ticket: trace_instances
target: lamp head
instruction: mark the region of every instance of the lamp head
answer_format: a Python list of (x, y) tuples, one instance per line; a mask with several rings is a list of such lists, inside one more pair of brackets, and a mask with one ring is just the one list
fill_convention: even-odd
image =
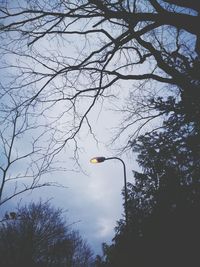
[(96, 163), (100, 163), (105, 161), (107, 159), (104, 157), (95, 157), (91, 159), (90, 162), (90, 163), (94, 163), (92, 164)]

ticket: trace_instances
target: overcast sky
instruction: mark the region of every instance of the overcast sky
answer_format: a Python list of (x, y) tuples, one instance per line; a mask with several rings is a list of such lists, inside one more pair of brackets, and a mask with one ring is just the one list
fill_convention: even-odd
[[(100, 142), (97, 145), (94, 139), (85, 131), (81, 132), (79, 145), (82, 149), (80, 155), (79, 162), (83, 172), (75, 167), (76, 171), (54, 172), (45, 176), (44, 179), (56, 181), (67, 188), (60, 188), (50, 187), (35, 190), (31, 193), (21, 195), (17, 198), (10, 201), (3, 206), (1, 212), (13, 209), (17, 202), (22, 199), (21, 204), (32, 200), (36, 201), (40, 199), (52, 199), (52, 204), (67, 211), (66, 216), (69, 220), (69, 223), (76, 222), (73, 227), (79, 230), (83, 238), (87, 239), (95, 253), (101, 253), (101, 246), (102, 242), (110, 242), (114, 236), (114, 228), (116, 225), (116, 221), (122, 218), (123, 208), (123, 201), (121, 191), (124, 185), (123, 174), (123, 167), (120, 161), (114, 160), (107, 161), (101, 164), (92, 165), (89, 161), (93, 156), (103, 156), (107, 157), (116, 156), (115, 145), (111, 147), (109, 143), (113, 134), (113, 127), (118, 126), (122, 118), (119, 113), (109, 110), (114, 107), (110, 105), (109, 101), (105, 101), (103, 108), (99, 105), (93, 109), (89, 116), (90, 121), (95, 135)], [(68, 145), (56, 158), (61, 162), (59, 167), (65, 167), (68, 169), (74, 169), (74, 161), (69, 159), (73, 157), (73, 148)], [(126, 165), (127, 171), (127, 181), (133, 182), (132, 170), (137, 168), (134, 155), (130, 154), (128, 155), (124, 154), (121, 156)], [(123, 82), (122, 91), (119, 87), (113, 88), (113, 93), (119, 97), (119, 103), (115, 102), (115, 106), (120, 105), (123, 98), (128, 96), (129, 87), (127, 82)], [(43, 40), (41, 49), (48, 51), (50, 45)], [(26, 138), (20, 143), (20, 153), (26, 146)], [(72, 50), (64, 45), (64, 48), (71, 56)], [(118, 140), (116, 145), (120, 146), (120, 141), (123, 146), (123, 140)], [(10, 62), (15, 59), (10, 57)], [(63, 106), (59, 106), (61, 111)], [(54, 44), (51, 43), (51, 49)]]
[[(67, 188), (60, 188), (52, 187), (37, 189), (31, 192), (21, 195), (5, 204), (2, 208), (2, 215), (7, 210), (11, 210), (21, 199), (21, 205), (26, 202), (32, 201), (51, 199), (53, 205), (68, 211), (66, 214), (70, 224), (76, 222), (73, 227), (80, 231), (81, 236), (86, 239), (95, 253), (101, 253), (101, 248), (102, 242), (106, 242), (110, 243), (114, 235), (114, 228), (116, 225), (116, 221), (122, 219), (123, 209), (123, 199), (121, 193), (124, 184), (123, 169), (122, 162), (115, 160), (109, 161), (99, 164), (91, 164), (90, 159), (95, 156), (102, 156), (109, 157), (118, 155), (114, 148), (124, 145), (124, 140), (117, 139), (117, 144), (109, 145), (115, 131), (112, 129), (120, 124), (122, 118), (119, 112), (112, 111), (113, 107), (109, 101), (105, 101), (102, 107), (100, 104), (93, 109), (89, 116), (93, 131), (99, 142), (98, 144), (85, 128), (80, 133), (79, 147), (81, 148), (79, 155), (79, 163), (82, 171), (74, 166), (73, 155), (73, 148), (69, 143), (55, 159), (60, 162), (58, 166), (74, 171), (66, 171), (54, 172), (43, 177), (48, 181), (56, 181)], [(137, 168), (134, 155), (130, 152), (129, 155), (124, 154), (120, 157), (125, 161), (127, 172), (127, 181), (133, 182), (132, 170)], [(125, 82), (121, 91), (118, 87), (113, 89), (119, 97), (119, 101), (115, 103), (115, 107), (121, 104), (123, 98), (127, 97), (129, 88)], [(30, 132), (27, 139), (22, 139), (18, 145), (21, 154), (27, 146), (27, 140), (30, 139)], [(26, 168), (26, 166), (21, 164), (16, 163), (16, 168)], [(65, 108), (60, 105), (60, 110)], [(14, 188), (8, 187), (8, 191)], [(10, 170), (15, 173), (14, 169)]]
[[(114, 160), (107, 161), (100, 164), (92, 164), (88, 161), (94, 156), (110, 156), (111, 152), (101, 145), (98, 150), (97, 146), (91, 147), (92, 140), (88, 141), (88, 151), (81, 155), (80, 162), (87, 175), (81, 172), (64, 172), (49, 174), (46, 179), (51, 179), (58, 182), (67, 187), (68, 188), (63, 188), (49, 187), (35, 190), (31, 193), (27, 193), (7, 203), (3, 209), (3, 211), (13, 209), (17, 202), (21, 199), (21, 204), (31, 201), (51, 199), (51, 203), (57, 207), (67, 210), (66, 214), (69, 224), (76, 222), (72, 227), (80, 231), (82, 237), (86, 239), (93, 250), (97, 253), (101, 253), (101, 246), (102, 242), (111, 242), (111, 240), (114, 236), (114, 228), (116, 225), (116, 221), (122, 218), (123, 210), (123, 201), (121, 191), (124, 184), (123, 175), (123, 167), (120, 161)], [(126, 164), (127, 174), (127, 180), (133, 183), (133, 176), (131, 171), (134, 166), (133, 159), (124, 156), (123, 158)], [(87, 143), (85, 143), (85, 148), (87, 148)]]
[[(100, 141), (98, 147), (95, 141), (90, 135), (84, 134), (79, 144), (82, 148), (79, 161), (81, 167), (83, 171), (76, 169), (76, 171), (54, 172), (45, 176), (44, 179), (55, 181), (66, 187), (64, 188), (49, 187), (35, 190), (33, 192), (24, 194), (6, 204), (2, 211), (13, 209), (17, 202), (21, 199), (22, 206), (26, 202), (32, 201), (51, 199), (52, 204), (67, 211), (66, 214), (69, 224), (75, 222), (73, 228), (79, 230), (82, 237), (87, 240), (94, 252), (100, 254), (102, 242), (106, 242), (110, 243), (114, 235), (114, 228), (116, 225), (116, 221), (122, 218), (123, 210), (123, 199), (121, 193), (124, 184), (123, 169), (122, 162), (115, 160), (106, 161), (100, 164), (91, 164), (90, 159), (95, 156), (104, 156), (106, 157), (115, 156), (116, 151), (112, 150), (110, 146), (106, 145), (111, 138), (112, 133), (111, 129), (119, 122), (119, 116), (114, 112), (109, 110), (105, 107), (98, 118), (93, 114), (94, 127), (94, 131)], [(71, 159), (73, 151), (68, 147), (61, 152), (57, 158), (60, 162), (60, 166), (69, 169), (73, 169), (74, 162)], [(132, 170), (136, 168), (133, 155), (130, 153), (129, 155), (125, 154), (122, 157), (126, 164), (127, 174), (127, 180), (133, 182)]]

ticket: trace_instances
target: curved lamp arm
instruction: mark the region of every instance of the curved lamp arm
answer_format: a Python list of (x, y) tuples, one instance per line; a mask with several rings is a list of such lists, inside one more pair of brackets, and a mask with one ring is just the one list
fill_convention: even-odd
[(119, 160), (123, 165), (124, 181), (125, 197), (125, 215), (126, 225), (128, 225), (128, 208), (127, 204), (128, 200), (127, 201), (128, 197), (127, 189), (126, 172), (126, 167), (124, 162), (121, 158), (115, 157), (110, 157), (106, 158), (106, 157), (101, 156), (99, 157), (95, 157), (90, 160), (91, 163), (101, 163), (107, 160)]

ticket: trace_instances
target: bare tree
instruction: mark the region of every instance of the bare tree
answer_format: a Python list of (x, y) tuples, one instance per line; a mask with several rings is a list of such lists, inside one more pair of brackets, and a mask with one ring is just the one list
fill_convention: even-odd
[(10, 103), (7, 96), (7, 103), (5, 104), (1, 103), (0, 130), (0, 149), (1, 153), (0, 172), (0, 206), (2, 205), (11, 199), (25, 192), (45, 186), (56, 185), (60, 185), (55, 183), (42, 181), (41, 177), (43, 174), (53, 170), (50, 164), (51, 159), (44, 152), (44, 150), (39, 141), (42, 136), (39, 130), (40, 124), (36, 126), (28, 122), (28, 114), (19, 108), (13, 99), (13, 104), (12, 108), (7, 105)]
[[(172, 0), (165, 1), (157, 0), (140, 1), (136, 0), (109, 1), (91, 0), (63, 0), (52, 1), (34, 0), (12, 3), (1, 1), (1, 39), (2, 71), (6, 71), (7, 66), (12, 69), (15, 77), (14, 81), (9, 77), (3, 85), (7, 92), (18, 96), (21, 108), (34, 109), (35, 114), (48, 116), (48, 122), (56, 132), (54, 138), (51, 153), (55, 156), (70, 140), (76, 145), (79, 131), (85, 124), (93, 134), (90, 118), (90, 113), (97, 103), (114, 94), (115, 85), (127, 81), (139, 82), (129, 86), (132, 100), (131, 106), (122, 110), (128, 113), (119, 134), (123, 132), (137, 122), (141, 122), (140, 128), (154, 118), (174, 111), (185, 116), (187, 121), (198, 124), (200, 108), (199, 71), (199, 56), (200, 52), (198, 31), (200, 5), (198, 1)], [(150, 100), (154, 94), (163, 98)], [(145, 102), (138, 98), (139, 94), (143, 94)], [(172, 96), (173, 100), (169, 105), (168, 96)], [(52, 116), (51, 112), (57, 111), (56, 115)], [(137, 93), (133, 93), (136, 85)], [(11, 54), (16, 56), (10, 59)]]

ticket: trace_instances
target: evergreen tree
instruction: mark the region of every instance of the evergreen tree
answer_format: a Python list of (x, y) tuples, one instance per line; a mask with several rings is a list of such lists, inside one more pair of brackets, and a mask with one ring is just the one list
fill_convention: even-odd
[(166, 120), (161, 129), (141, 136), (136, 140), (132, 144), (133, 151), (138, 153), (138, 162), (143, 171), (134, 173), (136, 183), (128, 185), (128, 210), (129, 222), (127, 227), (123, 221), (118, 222), (116, 229), (116, 234), (112, 245), (105, 248), (104, 251), (106, 266), (128, 266), (195, 266), (196, 262), (200, 263), (200, 257), (198, 251), (200, 236), (200, 153), (198, 142), (198, 128), (196, 124), (185, 122), (185, 116), (169, 113), (169, 117)]

